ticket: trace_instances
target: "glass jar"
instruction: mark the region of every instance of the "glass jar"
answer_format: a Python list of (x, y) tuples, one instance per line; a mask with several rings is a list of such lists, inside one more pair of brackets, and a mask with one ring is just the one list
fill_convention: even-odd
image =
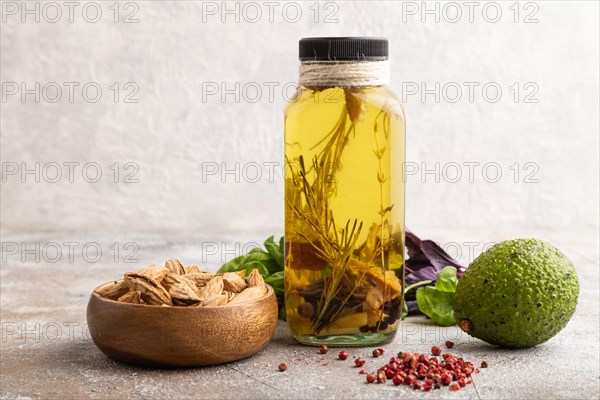
[(405, 118), (400, 102), (386, 86), (389, 73), (387, 40), (379, 38), (308, 38), (300, 40), (300, 85), (296, 96), (287, 105), (285, 115), (285, 297), (287, 320), (293, 336), (301, 343), (312, 345), (364, 346), (385, 343), (394, 337), (401, 319), (403, 306), (405, 197), (403, 170), (405, 159)]

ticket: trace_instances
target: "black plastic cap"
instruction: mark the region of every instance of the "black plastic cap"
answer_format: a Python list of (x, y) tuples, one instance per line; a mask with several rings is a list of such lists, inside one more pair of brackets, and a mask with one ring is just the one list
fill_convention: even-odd
[(322, 37), (318, 38), (304, 38), (299, 41), (299, 61), (379, 61), (388, 59), (388, 40), (384, 38), (356, 37)]

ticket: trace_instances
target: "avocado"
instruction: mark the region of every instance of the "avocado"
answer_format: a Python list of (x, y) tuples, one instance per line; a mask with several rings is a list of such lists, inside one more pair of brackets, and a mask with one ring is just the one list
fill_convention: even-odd
[(543, 241), (535, 239), (515, 239), (498, 243), (483, 253), (471, 263), (457, 285), (454, 301), (454, 314), (462, 329), (470, 335), (495, 345), (516, 348), (532, 347), (547, 341), (563, 329), (574, 314), (579, 294), (579, 282), (573, 263), (555, 247)]

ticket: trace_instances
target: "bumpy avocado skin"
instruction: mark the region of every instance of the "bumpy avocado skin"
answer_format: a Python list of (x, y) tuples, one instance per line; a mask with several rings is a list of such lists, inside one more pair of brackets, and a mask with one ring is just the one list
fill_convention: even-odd
[(499, 243), (483, 253), (473, 261), (458, 283), (454, 301), (454, 311), (457, 321), (470, 320), (470, 335), (495, 345), (516, 348), (532, 347), (547, 341), (564, 328), (574, 313), (579, 295), (579, 282), (573, 263), (562, 253), (552, 245), (537, 239), (515, 239)]

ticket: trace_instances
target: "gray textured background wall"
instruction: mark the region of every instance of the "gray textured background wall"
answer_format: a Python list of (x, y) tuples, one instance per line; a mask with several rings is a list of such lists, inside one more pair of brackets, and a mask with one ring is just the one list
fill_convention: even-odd
[(165, 233), (282, 231), (282, 119), (288, 85), (297, 79), (297, 40), (305, 36), (349, 35), (386, 36), (391, 43), (392, 89), (403, 99), (408, 122), (407, 151), (408, 158), (407, 221), (414, 229), (467, 227), (480, 228), (598, 227), (599, 121), (598, 2), (477, 3), (471, 9), (463, 3), (379, 2), (261, 2), (247, 3), (143, 1), (114, 4), (110, 2), (79, 3), (72, 11), (60, 1), (57, 7), (38, 2), (38, 15), (23, 13), (21, 2), (2, 2), (1, 82), (2, 229), (4, 233), (73, 232)]

